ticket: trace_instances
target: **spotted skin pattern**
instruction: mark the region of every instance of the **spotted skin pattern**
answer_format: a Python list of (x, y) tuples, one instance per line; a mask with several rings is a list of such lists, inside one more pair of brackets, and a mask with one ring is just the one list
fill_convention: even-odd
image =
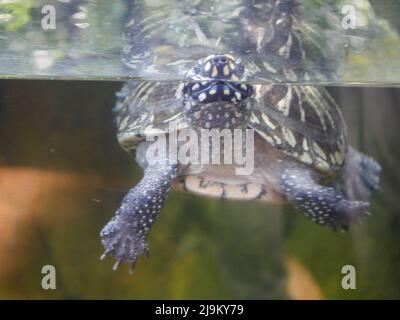
[(244, 68), (241, 60), (230, 55), (222, 54), (214, 54), (198, 61), (196, 65), (188, 72), (188, 81), (184, 84), (182, 92), (183, 98), (183, 113), (186, 120), (193, 128), (218, 129), (227, 129), (243, 127), (247, 125), (250, 116), (251, 100), (253, 89), (251, 85), (238, 82), (242, 79)]
[(145, 170), (144, 176), (140, 182), (126, 195), (115, 215), (101, 231), (102, 242), (105, 248), (105, 252), (102, 258), (111, 255), (116, 259), (115, 270), (123, 261), (127, 261), (133, 269), (138, 257), (142, 254), (147, 254), (148, 248), (146, 240), (148, 233), (159, 214), (168, 193), (179, 172), (179, 165), (166, 165), (148, 166)]
[(366, 214), (369, 203), (364, 201), (348, 201), (341, 192), (333, 187), (320, 185), (310, 176), (309, 172), (302, 169), (288, 168), (282, 174), (282, 185), (283, 193), (287, 196), (288, 200), (292, 202), (297, 210), (302, 213), (314, 223), (325, 226), (329, 226), (336, 230), (347, 230), (349, 223), (359, 223), (361, 217)]
[(371, 158), (359, 152), (351, 147), (349, 147), (346, 154), (346, 162), (335, 183), (323, 184), (319, 180), (320, 177), (314, 172), (306, 168), (297, 168), (296, 166), (284, 169), (281, 176), (282, 191), (286, 196), (289, 201), (293, 203), (296, 209), (312, 221), (320, 225), (332, 227), (335, 230), (347, 230), (351, 223), (361, 223), (361, 218), (368, 215), (369, 199), (372, 192), (378, 189), (379, 185), (381, 168), (379, 164)]

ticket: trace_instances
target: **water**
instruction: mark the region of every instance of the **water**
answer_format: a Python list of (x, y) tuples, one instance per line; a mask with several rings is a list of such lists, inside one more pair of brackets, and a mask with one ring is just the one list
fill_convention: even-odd
[[(374, 194), (370, 211), (374, 214), (358, 226), (352, 226), (348, 233), (338, 233), (316, 226), (287, 206), (268, 205), (252, 202), (219, 201), (174, 191), (169, 198), (149, 237), (150, 259), (140, 258), (133, 275), (129, 275), (125, 265), (117, 272), (111, 272), (112, 258), (102, 262), (98, 259), (103, 251), (98, 233), (118, 207), (122, 196), (141, 179), (141, 171), (131, 156), (118, 147), (111, 109), (115, 102), (115, 93), (123, 83), (114, 80), (125, 75), (116, 53), (100, 59), (97, 51), (93, 63), (74, 64), (72, 59), (54, 68), (33, 70), (30, 59), (24, 66), (6, 58), (0, 64), (2, 77), (31, 78), (111, 79), (115, 81), (0, 80), (0, 298), (132, 298), (325, 298), (362, 299), (379, 298), (400, 299), (400, 208), (397, 200), (400, 177), (397, 170), (400, 156), (398, 147), (400, 114), (398, 110), (400, 90), (387, 87), (399, 83), (394, 65), (388, 64), (385, 69), (360, 54), (362, 65), (350, 64), (353, 73), (347, 72), (339, 87), (329, 88), (341, 107), (347, 124), (350, 144), (376, 159), (383, 167), (381, 190)], [(54, 265), (57, 271), (57, 290), (43, 290), (41, 269), (44, 265)], [(343, 265), (354, 265), (357, 272), (357, 290), (342, 290)], [(93, 45), (76, 40), (68, 49), (83, 53), (74, 45)], [(375, 86), (348, 87), (355, 83), (368, 83), (373, 80)], [(116, 49), (120, 39), (111, 38)], [(92, 1), (87, 4), (102, 6), (101, 2)], [(386, 55), (373, 49), (369, 54)], [(388, 7), (378, 5), (377, 12)], [(107, 45), (103, 50), (114, 48)]]
[[(231, 52), (245, 61), (251, 61), (259, 72), (248, 77), (248, 81), (255, 83), (271, 82), (271, 76), (265, 68), (263, 61), (270, 59), (270, 63), (277, 57), (267, 56), (250, 47), (243, 49), (237, 17), (247, 19), (258, 12), (254, 7), (248, 16), (237, 8), (249, 7), (249, 1), (235, 0), (228, 3), (217, 0), (186, 1), (121, 0), (110, 2), (91, 0), (36, 0), (1, 0), (0, 5), (0, 78), (72, 79), (119, 80), (127, 78), (153, 80), (183, 80), (187, 70), (197, 60), (215, 52)], [(309, 62), (305, 68), (309, 73), (309, 79), (295, 79), (277, 76), (275, 80), (298, 83), (349, 85), (384, 85), (397, 86), (400, 81), (400, 42), (397, 32), (400, 27), (396, 15), (399, 5), (395, 0), (331, 0), (322, 2), (317, 0), (303, 0), (299, 10), (303, 19), (299, 28), (302, 39), (310, 49), (307, 53)], [(342, 12), (344, 5), (353, 5), (355, 14), (350, 23)], [(136, 61), (151, 61), (150, 68), (147, 63), (142, 65)], [(121, 62), (121, 54), (125, 64), (132, 68), (125, 68)], [(273, 63), (283, 63), (278, 60)], [(318, 75), (313, 74), (318, 69)]]

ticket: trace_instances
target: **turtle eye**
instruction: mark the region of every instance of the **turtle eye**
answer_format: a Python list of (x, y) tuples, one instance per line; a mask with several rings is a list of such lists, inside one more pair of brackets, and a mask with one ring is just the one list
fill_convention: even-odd
[(243, 73), (244, 72), (244, 68), (243, 63), (242, 65), (241, 63), (237, 65), (236, 69), (239, 73)]
[(239, 74), (240, 72), (240, 74), (244, 72), (244, 66), (241, 60), (242, 59), (236, 58), (235, 61), (236, 66), (235, 70), (236, 69)]

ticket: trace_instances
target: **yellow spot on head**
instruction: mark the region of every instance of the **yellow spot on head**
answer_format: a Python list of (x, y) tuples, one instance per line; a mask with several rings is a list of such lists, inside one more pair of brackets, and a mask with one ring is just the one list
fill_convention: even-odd
[(228, 74), (229, 76), (230, 70), (228, 65), (225, 65), (223, 69), (223, 73), (226, 77)]
[(212, 75), (210, 76), (214, 77), (218, 76), (218, 70), (216, 66), (214, 66), (213, 69)]
[(214, 88), (212, 88), (209, 92), (210, 95), (212, 95), (216, 94), (217, 90)]

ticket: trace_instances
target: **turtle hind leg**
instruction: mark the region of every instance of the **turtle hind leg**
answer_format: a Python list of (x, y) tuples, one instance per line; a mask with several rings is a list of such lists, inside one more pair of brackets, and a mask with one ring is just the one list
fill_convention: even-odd
[(346, 156), (346, 162), (341, 175), (341, 180), (338, 187), (343, 186), (343, 191), (347, 198), (353, 200), (368, 201), (373, 191), (379, 188), (381, 167), (375, 160), (359, 152), (350, 146)]
[(361, 217), (368, 214), (367, 209), (370, 203), (362, 201), (353, 201), (347, 200), (338, 188), (319, 185), (308, 171), (304, 169), (293, 168), (284, 170), (281, 176), (282, 190), (289, 201), (293, 203), (296, 209), (314, 222), (320, 225), (329, 226), (336, 230), (347, 230), (349, 223), (358, 223)]
[(178, 171), (179, 165), (169, 165), (146, 166), (144, 178), (126, 195), (115, 215), (102, 230), (100, 234), (105, 251), (102, 258), (106, 256), (111, 255), (116, 259), (115, 270), (122, 262), (126, 261), (131, 264), (131, 269), (135, 265), (137, 258), (142, 254), (147, 254), (148, 248), (146, 238), (154, 222), (158, 216), (169, 191), (171, 187), (178, 175)]

